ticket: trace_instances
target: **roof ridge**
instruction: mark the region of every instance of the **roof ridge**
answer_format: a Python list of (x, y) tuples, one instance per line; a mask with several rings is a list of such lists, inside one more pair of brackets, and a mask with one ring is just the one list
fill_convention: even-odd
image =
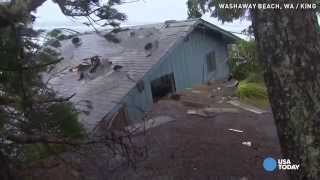
[[(179, 20), (167, 20), (160, 22), (149, 23), (137, 25), (126, 25), (118, 27), (120, 28), (141, 28), (148, 27), (152, 28), (152, 27), (164, 25), (166, 22), (171, 21), (170, 24), (177, 23), (190, 22), (194, 21), (195, 22), (199, 22), (204, 19), (198, 18), (189, 18), (191, 19)], [(83, 35), (95, 33), (95, 31), (93, 30), (91, 31), (86, 31), (79, 34), (79, 35)], [(111, 31), (115, 28), (107, 28), (99, 30), (101, 32)]]

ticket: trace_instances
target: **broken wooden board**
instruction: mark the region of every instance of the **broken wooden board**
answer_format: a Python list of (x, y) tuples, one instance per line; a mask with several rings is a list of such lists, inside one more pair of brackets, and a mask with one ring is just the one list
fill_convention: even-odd
[(142, 132), (147, 130), (161, 125), (169, 122), (175, 120), (175, 119), (169, 116), (158, 116), (144, 122), (135, 124), (136, 125), (129, 126), (125, 128), (128, 131), (132, 133), (137, 133)]
[(204, 108), (203, 110), (208, 113), (238, 113), (239, 111), (239, 109), (235, 108), (219, 108), (207, 107), (209, 108)]
[(241, 101), (235, 100), (230, 100), (232, 101), (228, 101), (228, 103), (235, 106), (245, 110), (248, 111), (258, 114), (266, 113), (267, 112), (263, 110), (256, 107), (245, 104), (240, 102)]

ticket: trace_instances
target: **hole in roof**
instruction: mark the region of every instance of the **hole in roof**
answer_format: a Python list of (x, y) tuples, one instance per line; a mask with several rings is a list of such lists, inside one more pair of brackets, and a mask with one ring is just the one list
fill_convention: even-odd
[(75, 38), (71, 38), (73, 39), (71, 40), (73, 44), (73, 45), (78, 46), (82, 45), (81, 44), (81, 39), (78, 37), (73, 37)]
[(91, 64), (91, 68), (89, 72), (92, 73), (96, 72), (96, 69), (101, 65), (101, 61), (99, 56), (95, 56), (91, 58), (90, 57)]
[(110, 70), (112, 63), (109, 59), (105, 58), (101, 58), (103, 57), (96, 55), (91, 57), (83, 59), (81, 63), (76, 66), (69, 69), (70, 72), (75, 72), (77, 73), (79, 77), (78, 80), (80, 81), (84, 79), (88, 80), (92, 80), (101, 75), (101, 73), (105, 72), (105, 73), (110, 71)]
[(120, 65), (115, 65), (113, 68), (114, 71), (118, 71), (124, 67)]
[(148, 51), (152, 50), (153, 46), (154, 45), (150, 42), (146, 44), (144, 48), (147, 52)]

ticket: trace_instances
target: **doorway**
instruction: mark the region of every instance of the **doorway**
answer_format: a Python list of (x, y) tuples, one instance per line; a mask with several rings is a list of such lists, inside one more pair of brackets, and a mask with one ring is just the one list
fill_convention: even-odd
[(174, 74), (172, 73), (168, 74), (167, 74), (156, 79), (151, 82), (151, 88), (153, 100), (153, 102), (157, 102), (158, 101), (169, 94), (176, 92), (176, 88)]

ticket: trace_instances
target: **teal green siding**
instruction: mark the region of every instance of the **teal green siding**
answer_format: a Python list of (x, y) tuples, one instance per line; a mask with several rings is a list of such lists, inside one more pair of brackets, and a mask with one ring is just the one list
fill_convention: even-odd
[[(162, 59), (159, 64), (155, 65), (147, 74), (144, 78), (145, 90), (140, 92), (135, 88), (131, 90), (129, 94), (125, 99), (125, 103), (127, 104), (129, 117), (131, 122), (137, 122), (142, 116), (144, 111), (148, 111), (151, 107), (153, 102), (152, 97), (150, 83), (153, 80), (165, 75), (173, 72), (174, 74), (177, 92), (178, 91), (208, 82), (208, 80), (216, 80), (225, 78), (229, 75), (229, 70), (227, 60), (227, 43), (218, 37), (208, 35), (199, 31), (195, 31), (189, 35), (189, 37), (181, 42), (166, 55)], [(217, 63), (215, 72), (209, 74), (207, 71), (206, 55), (211, 51), (215, 51)]]

